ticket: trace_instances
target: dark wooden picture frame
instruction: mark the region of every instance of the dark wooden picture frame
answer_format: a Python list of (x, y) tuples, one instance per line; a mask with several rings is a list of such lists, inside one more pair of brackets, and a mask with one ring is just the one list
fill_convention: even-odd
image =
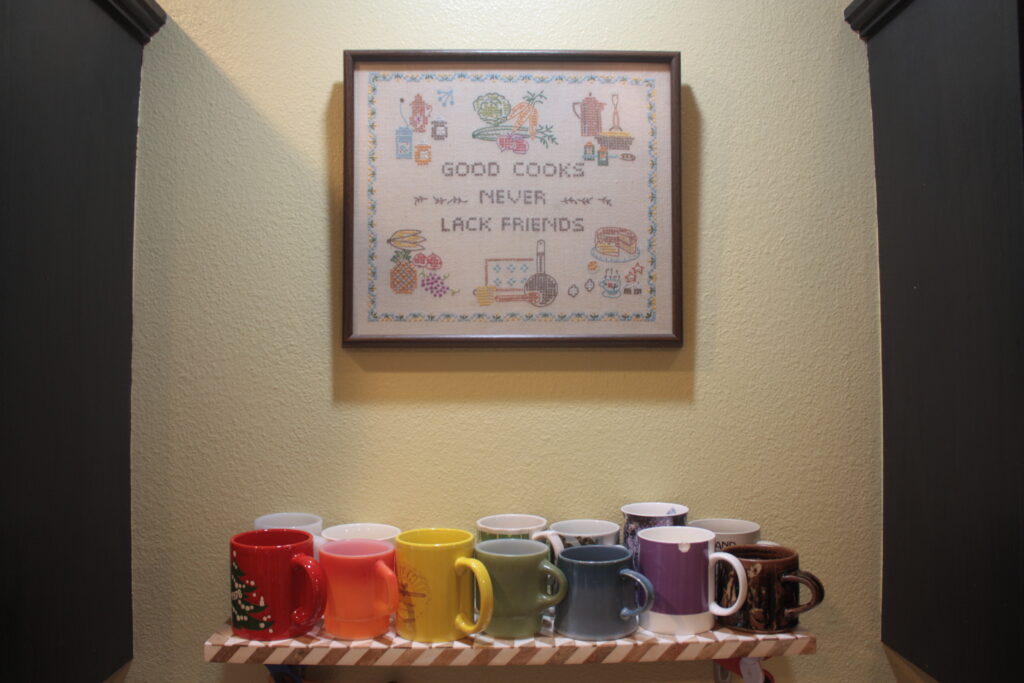
[(680, 55), (674, 52), (485, 51), (345, 51), (344, 60), (345, 110), (342, 343), (347, 347), (418, 346), (678, 346), (682, 344)]

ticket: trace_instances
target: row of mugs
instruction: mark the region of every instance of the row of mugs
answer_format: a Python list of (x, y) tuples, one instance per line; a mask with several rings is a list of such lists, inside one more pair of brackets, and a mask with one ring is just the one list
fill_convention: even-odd
[[(800, 571), (797, 553), (777, 545), (731, 545), (758, 541), (759, 526), (740, 520), (704, 520), (718, 531), (678, 524), (681, 505), (643, 503), (624, 507), (624, 528), (602, 520), (568, 520), (547, 526), (544, 519), (533, 515), (495, 515), (477, 520), (477, 543), (470, 532), (453, 529), (421, 529), (404, 532), (384, 524), (351, 524), (322, 529), (265, 529), (236, 535), (231, 542), (232, 624), (236, 634), (260, 641), (291, 637), (307, 632), (324, 613), (324, 630), (341, 638), (364, 639), (386, 632), (393, 614), (397, 634), (410, 640), (437, 642), (452, 640), (484, 630), (497, 637), (522, 639), (538, 632), (543, 612), (554, 605), (556, 631), (574, 638), (603, 640), (628, 635), (640, 625), (662, 634), (692, 634), (712, 629), (716, 617), (727, 627), (766, 632), (788, 630), (797, 624), (797, 615), (821, 602), (825, 590), (813, 575)], [(256, 526), (302, 521), (296, 512), (258, 518)], [(799, 584), (810, 588), (811, 600), (799, 605)], [(319, 562), (313, 558), (315, 532), (319, 537)]]
[[(622, 526), (610, 521), (594, 519), (578, 519), (555, 522), (549, 526), (546, 518), (528, 514), (501, 514), (484, 517), (475, 522), (480, 541), (501, 538), (518, 538), (547, 541), (556, 556), (567, 546), (606, 544), (622, 544), (635, 553), (637, 549), (637, 535), (640, 530), (657, 526), (680, 526), (687, 525), (706, 529), (715, 533), (715, 551), (734, 545), (760, 543), (760, 525), (753, 521), (724, 518), (687, 521), (689, 511), (686, 506), (668, 503), (633, 503), (621, 507), (624, 518)], [(314, 537), (315, 554), (324, 542), (354, 538), (366, 538), (393, 542), (400, 529), (392, 525), (375, 523), (356, 523), (340, 524), (324, 528), (322, 518), (309, 513), (272, 513), (255, 519), (254, 529), (287, 528), (309, 531)]]

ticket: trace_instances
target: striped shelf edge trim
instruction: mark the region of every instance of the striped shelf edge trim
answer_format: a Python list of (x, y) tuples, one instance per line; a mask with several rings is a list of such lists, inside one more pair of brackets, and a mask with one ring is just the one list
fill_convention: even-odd
[(812, 654), (816, 652), (816, 636), (803, 630), (776, 634), (751, 634), (722, 629), (691, 636), (666, 636), (641, 629), (629, 637), (608, 641), (585, 641), (554, 635), (542, 635), (527, 639), (499, 639), (480, 634), (452, 642), (436, 643), (413, 642), (399, 637), (392, 631), (371, 640), (353, 641), (335, 639), (318, 628), (299, 638), (271, 641), (255, 641), (234, 636), (229, 625), (225, 625), (204, 643), (204, 658), (207, 662), (300, 665), (410, 666), (548, 665), (563, 664), (664, 662)]

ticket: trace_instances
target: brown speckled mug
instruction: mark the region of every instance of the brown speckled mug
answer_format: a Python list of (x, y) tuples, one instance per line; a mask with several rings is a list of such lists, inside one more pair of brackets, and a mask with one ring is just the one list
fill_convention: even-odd
[[(755, 545), (736, 545), (722, 550), (736, 556), (745, 570), (748, 585), (747, 598), (741, 609), (734, 614), (717, 618), (720, 624), (733, 629), (766, 633), (789, 631), (798, 624), (798, 616), (821, 603), (826, 592), (819, 579), (810, 573), (799, 569), (799, 555), (795, 550), (781, 546)], [(739, 589), (736, 574), (724, 564), (720, 564), (716, 601), (720, 604), (729, 604), (734, 598), (733, 594)], [(810, 590), (810, 598), (807, 603), (800, 604), (799, 585), (805, 585)]]

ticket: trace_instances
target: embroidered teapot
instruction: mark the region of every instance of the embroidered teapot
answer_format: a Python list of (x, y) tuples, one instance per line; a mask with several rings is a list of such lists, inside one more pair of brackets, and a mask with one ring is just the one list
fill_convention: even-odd
[(432, 106), (424, 101), (418, 93), (410, 104), (411, 115), (410, 113), (409, 123), (413, 130), (417, 132), (425, 132), (429, 121), (429, 117), (432, 111)]

